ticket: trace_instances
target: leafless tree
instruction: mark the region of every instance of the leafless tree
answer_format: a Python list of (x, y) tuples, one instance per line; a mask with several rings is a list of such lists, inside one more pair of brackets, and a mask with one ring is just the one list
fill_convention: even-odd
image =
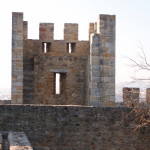
[[(143, 48), (142, 44), (139, 42), (139, 44), (140, 54), (138, 54), (138, 58), (136, 61), (136, 59), (125, 56), (125, 58), (127, 58), (131, 63), (129, 66), (134, 68), (135, 69), (137, 70), (134, 72), (145, 71), (148, 73), (150, 70), (150, 60), (148, 60), (148, 59)], [(142, 78), (144, 77), (138, 78), (140, 77), (133, 77), (131, 78), (135, 80), (136, 81), (140, 81), (138, 80), (145, 81), (149, 81), (150, 79), (150, 77)]]

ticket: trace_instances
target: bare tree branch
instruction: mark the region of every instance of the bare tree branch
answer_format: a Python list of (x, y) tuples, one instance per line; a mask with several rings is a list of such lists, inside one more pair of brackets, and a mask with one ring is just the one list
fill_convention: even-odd
[[(148, 70), (149, 72), (150, 68), (150, 65), (148, 64), (146, 65), (148, 66), (146, 66), (142, 64), (141, 64), (133, 59), (126, 56), (124, 57), (128, 59), (134, 64), (130, 66), (133, 67), (137, 67), (141, 70)], [(145, 59), (145, 58), (144, 57), (144, 59)]]

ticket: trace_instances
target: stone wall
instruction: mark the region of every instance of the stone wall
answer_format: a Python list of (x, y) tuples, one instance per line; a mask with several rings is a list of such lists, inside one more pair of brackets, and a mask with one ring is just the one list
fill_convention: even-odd
[(115, 102), (115, 60), (116, 56), (115, 56), (116, 34), (116, 16), (114, 15), (99, 15), (99, 22), (97, 23), (97, 27), (99, 28), (98, 32), (99, 30), (101, 37), (101, 52), (100, 64), (102, 67), (101, 75), (103, 78), (103, 83), (101, 84), (103, 93), (103, 95), (101, 99), (101, 101), (103, 101), (104, 106), (113, 106)]
[[(35, 81), (34, 88), (35, 98), (34, 96), (35, 103), (42, 104), (66, 105), (68, 104), (81, 105), (85, 105), (86, 87), (86, 69), (87, 59), (86, 57), (66, 56), (55, 57), (53, 56), (46, 56), (42, 55), (44, 56), (39, 56), (35, 57), (34, 61)], [(56, 94), (55, 91), (55, 79), (55, 74), (59, 72), (61, 76), (60, 94)]]
[[(85, 105), (87, 96), (87, 71), (89, 51), (90, 51), (89, 41), (78, 41), (78, 24), (65, 23), (64, 28), (64, 40), (54, 40), (54, 23), (40, 23), (39, 30), (39, 40), (31, 40), (27, 39), (27, 22), (24, 22), (24, 36), (23, 59), (23, 103), (28, 104), (34, 104), (32, 103), (41, 104), (58, 104), (64, 105), (68, 104), (81, 105)], [(60, 94), (55, 94), (56, 87), (55, 83), (57, 78), (55, 76), (57, 72), (61, 75), (61, 79), (60, 83), (61, 85), (60, 90)]]
[(150, 88), (147, 88), (146, 91), (146, 101), (149, 106), (150, 104)]
[(23, 38), (24, 32), (23, 17), (23, 13), (12, 13), (12, 103), (23, 103)]
[(23, 21), (23, 39), (26, 40), (28, 39), (28, 22), (27, 21)]
[(0, 150), (33, 150), (29, 141), (25, 133), (23, 132), (15, 132), (9, 131), (11, 132), (3, 131), (1, 132), (0, 133)]
[(123, 88), (123, 102), (125, 106), (133, 106), (138, 104), (139, 103), (139, 99), (140, 89), (138, 88)]
[(69, 42), (79, 41), (78, 40), (78, 24), (73, 23), (75, 24), (71, 23), (65, 23), (64, 30), (64, 40), (65, 40)]
[[(38, 40), (26, 40), (24, 43), (24, 99), (24, 103), (28, 104), (32, 103), (45, 104), (67, 104), (84, 105), (86, 97), (87, 89), (86, 91), (87, 83), (86, 85), (87, 75), (87, 66), (88, 64), (87, 57), (89, 53), (89, 41), (80, 41), (76, 42), (76, 49), (74, 53), (67, 53), (67, 42), (62, 40), (56, 40), (51, 42), (50, 52), (44, 53), (42, 50), (42, 42)], [(64, 79), (62, 83), (61, 90), (61, 94), (57, 95), (55, 93), (55, 73), (59, 73), (64, 75)]]
[(115, 104), (115, 32), (116, 20), (115, 15), (99, 15), (98, 22), (95, 24), (90, 23), (89, 32), (90, 36), (91, 34), (90, 45), (90, 67), (91, 65), (90, 74), (90, 86), (89, 84), (90, 92), (90, 105), (95, 106), (114, 106)]
[(25, 133), (23, 132), (11, 132), (9, 133), (8, 134), (8, 140), (9, 146), (9, 150), (33, 150), (29, 141), (28, 138), (27, 138)]
[[(150, 104), (150, 88), (148, 88), (144, 91), (140, 91), (140, 88), (134, 87), (135, 88), (131, 87), (125, 87), (122, 89), (123, 97), (123, 102), (124, 106), (133, 106), (131, 107), (138, 105), (145, 106), (149, 106)], [(143, 94), (143, 92), (145, 93), (145, 97), (140, 97), (140, 94)]]
[(38, 40), (27, 40), (25, 41), (24, 42), (23, 60), (23, 77), (24, 75), (23, 82), (23, 103), (29, 104), (34, 103), (34, 56), (37, 56), (42, 50), (42, 45), (40, 41)]
[(54, 23), (40, 23), (39, 32), (39, 39), (43, 42), (48, 42), (53, 41), (54, 37)]
[(100, 47), (101, 43), (100, 38), (100, 34), (91, 34), (91, 42), (90, 46), (91, 44), (90, 57), (90, 81), (89, 85), (90, 91), (90, 104), (88, 105), (97, 106), (101, 106), (103, 105), (103, 101), (102, 103), (101, 99), (103, 92), (101, 87), (100, 86), (100, 85), (103, 81), (100, 73), (102, 69), (102, 66), (100, 64), (100, 57), (101, 51)]
[(127, 114), (132, 110), (128, 108), (114, 107), (108, 107), (102, 108), (75, 106), (46, 106), (12, 105), (0, 105), (0, 131), (10, 131), (25, 132), (28, 138), (32, 145), (33, 149), (38, 150), (46, 150), (50, 149), (55, 150), (57, 149), (62, 150), (72, 149), (87, 150), (114, 150), (146, 150), (150, 149), (149, 143), (150, 139), (149, 135), (150, 129), (149, 127), (143, 128), (139, 131), (133, 131), (136, 124), (133, 122), (134, 116), (130, 115), (127, 118)]
[(11, 100), (0, 100), (0, 104), (11, 104)]

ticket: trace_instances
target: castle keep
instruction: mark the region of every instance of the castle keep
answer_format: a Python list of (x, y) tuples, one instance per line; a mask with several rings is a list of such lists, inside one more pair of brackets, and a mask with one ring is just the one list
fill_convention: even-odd
[[(66, 23), (64, 27), (64, 40), (54, 40), (54, 23), (41, 23), (39, 27), (39, 40), (34, 40), (28, 39), (28, 22), (23, 20), (23, 13), (12, 13), (12, 95), (11, 104), (0, 102), (0, 150), (34, 150), (111, 150), (149, 150), (150, 132), (150, 126), (142, 127), (139, 130), (135, 131), (139, 123), (135, 118), (138, 116), (133, 113), (133, 109), (129, 107), (139, 103), (139, 95), (140, 89), (136, 88), (124, 88), (123, 93), (124, 105), (115, 103), (115, 16), (109, 15), (99, 15), (97, 23), (90, 23), (89, 28), (89, 41), (78, 41), (78, 24), (74, 24)], [(150, 89), (147, 89), (147, 104), (150, 104)], [(141, 107), (142, 110), (149, 109), (149, 107)], [(150, 115), (143, 115), (144, 120)], [(114, 107), (104, 107), (106, 106), (116, 106)]]
[(65, 105), (79, 105), (102, 106), (114, 106), (115, 98), (115, 15), (99, 15), (98, 22), (89, 24), (89, 41), (78, 41), (78, 24), (65, 23), (64, 28), (64, 40), (54, 40), (54, 23), (40, 23), (39, 28), (39, 40), (34, 40), (28, 39), (28, 22), (23, 20), (23, 13), (18, 13), (14, 12), (12, 15), (12, 104), (42, 104)]

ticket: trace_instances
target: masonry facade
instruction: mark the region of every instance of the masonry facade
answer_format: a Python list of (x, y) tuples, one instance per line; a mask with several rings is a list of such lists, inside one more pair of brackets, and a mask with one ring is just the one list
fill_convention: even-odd
[[(131, 113), (132, 109), (123, 107), (98, 107), (72, 106), (59, 106), (19, 105), (0, 105), (0, 131), (6, 132), (8, 133), (9, 131), (18, 133), (23, 132), (25, 133), (32, 146), (34, 150), (57, 150), (55, 149), (64, 150), (72, 149), (85, 150), (146, 150), (150, 150), (150, 144), (149, 146), (150, 138), (149, 134), (150, 132), (150, 126), (144, 127), (139, 130), (133, 131), (137, 126), (138, 124), (135, 120), (135, 115)], [(10, 147), (14, 145), (13, 143), (15, 142), (15, 146), (17, 146), (18, 150), (23, 148), (18, 146), (19, 142), (23, 147), (23, 143), (29, 146), (28, 149), (30, 149), (30, 144), (25, 140), (23, 136), (17, 138), (15, 133), (14, 137), (13, 135), (8, 137), (10, 142)], [(19, 140), (17, 144), (16, 138)]]
[(54, 23), (40, 23), (39, 28), (39, 40), (34, 40), (28, 39), (28, 22), (23, 20), (23, 13), (14, 13), (12, 15), (12, 104), (41, 104), (64, 105), (79, 105), (102, 106), (114, 106), (115, 102), (115, 15), (99, 15), (98, 22), (96, 23), (90, 23), (89, 28), (89, 41), (78, 41), (78, 24), (65, 23), (64, 28), (64, 40), (54, 40)]

